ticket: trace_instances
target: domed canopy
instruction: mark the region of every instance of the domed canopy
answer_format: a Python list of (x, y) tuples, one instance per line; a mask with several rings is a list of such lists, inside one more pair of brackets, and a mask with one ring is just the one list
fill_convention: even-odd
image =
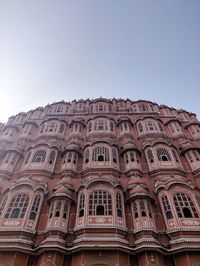
[(60, 180), (57, 182), (56, 187), (62, 185), (69, 187), (72, 187), (73, 189), (73, 182), (71, 178), (66, 176), (64, 177)]
[(56, 190), (52, 196), (53, 197), (66, 197), (71, 199), (72, 197), (72, 192), (73, 194), (72, 190), (71, 190), (63, 185), (61, 186), (57, 189)]
[(149, 196), (149, 194), (147, 190), (143, 187), (139, 185), (136, 186), (130, 190), (129, 190), (128, 194), (129, 192), (129, 196), (133, 197), (136, 196)]
[(138, 185), (143, 187), (147, 187), (146, 186), (145, 184), (141, 182), (141, 178), (139, 177), (131, 177), (128, 183), (128, 184), (127, 188), (130, 189), (131, 189), (137, 186)]
[(131, 142), (130, 142), (123, 144), (123, 145), (120, 150), (121, 154), (125, 153), (126, 151), (135, 150), (139, 153), (140, 153), (140, 151), (135, 143)]

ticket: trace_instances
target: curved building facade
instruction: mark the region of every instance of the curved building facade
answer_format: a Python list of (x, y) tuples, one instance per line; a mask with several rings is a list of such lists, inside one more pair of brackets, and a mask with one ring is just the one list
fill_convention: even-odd
[(82, 100), (70, 102), (58, 102), (11, 117), (6, 124), (0, 124), (0, 266), (54, 266), (157, 266), (200, 266), (200, 126), (195, 114), (142, 100), (136, 101), (98, 98), (94, 100)]

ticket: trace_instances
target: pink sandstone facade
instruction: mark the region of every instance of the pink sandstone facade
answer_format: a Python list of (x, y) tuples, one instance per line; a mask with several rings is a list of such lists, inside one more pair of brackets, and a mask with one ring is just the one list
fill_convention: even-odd
[(82, 100), (70, 102), (59, 102), (11, 117), (6, 124), (0, 124), (0, 266), (129, 266), (200, 266), (200, 126), (195, 114), (146, 101), (119, 100), (98, 98), (94, 100)]

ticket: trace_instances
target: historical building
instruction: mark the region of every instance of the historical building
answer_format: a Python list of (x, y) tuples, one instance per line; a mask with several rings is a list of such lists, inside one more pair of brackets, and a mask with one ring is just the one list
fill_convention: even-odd
[(138, 266), (200, 266), (200, 126), (195, 114), (146, 101), (116, 100), (99, 98), (94, 100), (83, 100), (68, 102), (59, 102), (11, 117), (6, 124), (0, 124), (0, 266)]

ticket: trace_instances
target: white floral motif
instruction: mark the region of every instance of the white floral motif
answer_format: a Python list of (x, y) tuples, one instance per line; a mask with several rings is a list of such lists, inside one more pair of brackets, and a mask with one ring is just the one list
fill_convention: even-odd
[(105, 222), (105, 218), (101, 217), (97, 218), (94, 220), (98, 223), (104, 223)]
[(200, 223), (196, 220), (192, 221), (194, 220), (184, 220), (181, 222), (185, 225), (190, 225), (199, 226)]
[(20, 222), (18, 221), (6, 221), (2, 223), (6, 226), (15, 226), (20, 225)]

